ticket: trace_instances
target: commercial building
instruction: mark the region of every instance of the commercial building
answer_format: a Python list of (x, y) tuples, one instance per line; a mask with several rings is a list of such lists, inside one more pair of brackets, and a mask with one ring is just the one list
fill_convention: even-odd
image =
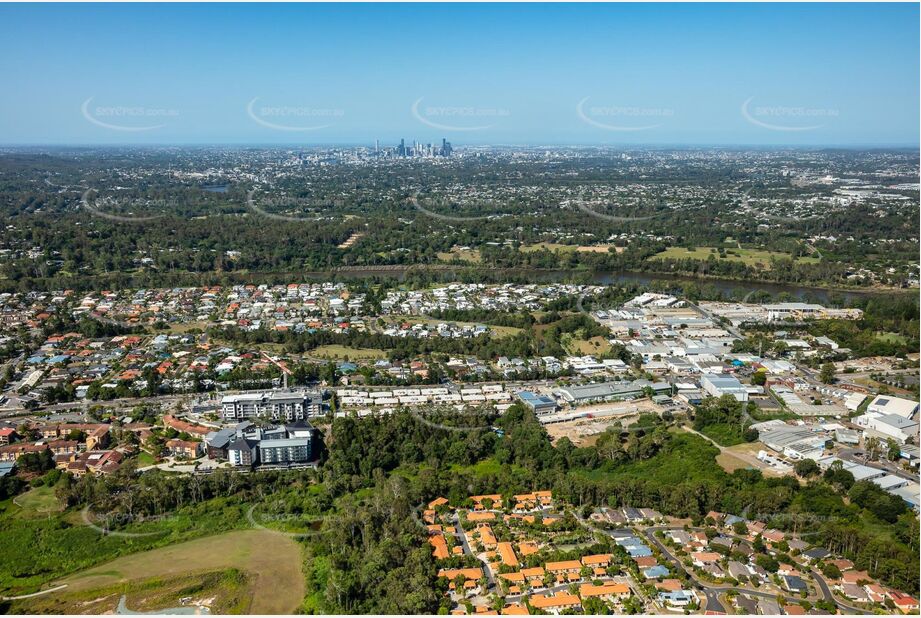
[[(257, 427), (247, 424), (236, 433), (236, 438), (226, 446), (227, 458), (232, 465), (247, 467), (259, 466), (304, 464), (313, 461), (315, 457), (314, 428), (305, 421), (299, 421), (293, 424), (274, 427)], [(226, 434), (215, 433), (215, 447), (221, 452), (219, 445), (225, 441)]]
[(760, 428), (756, 425), (752, 427), (758, 428), (759, 434), (759, 440), (771, 449), (795, 460), (808, 459), (819, 460), (823, 455), (826, 438), (808, 429), (784, 424), (774, 425), (762, 423)]
[(264, 418), (276, 421), (297, 421), (322, 414), (323, 394), (317, 391), (267, 391), (224, 396), (221, 402), (221, 412), (224, 419), (231, 421), (235, 420), (239, 421), (257, 418)]
[(884, 415), (890, 414), (902, 417), (908, 419), (914, 419), (919, 409), (919, 403), (911, 400), (885, 395), (879, 395), (867, 406), (867, 412), (872, 413), (878, 413)]
[(647, 380), (637, 380), (632, 382), (606, 382), (561, 388), (555, 394), (563, 401), (573, 406), (612, 401), (633, 399), (643, 397), (648, 387), (655, 394), (671, 394), (673, 390), (671, 384), (664, 382), (651, 382)]
[(881, 414), (877, 412), (869, 412), (853, 420), (858, 425), (866, 428), (868, 434), (884, 438), (891, 438), (902, 444), (912, 438), (918, 439), (919, 431), (919, 422), (894, 414)]
[(550, 414), (556, 411), (557, 407), (555, 400), (550, 397), (543, 395), (539, 395), (528, 391), (518, 392), (518, 397), (534, 414), (539, 415)]
[(701, 386), (706, 393), (714, 397), (720, 397), (727, 394), (731, 395), (741, 402), (747, 402), (749, 397), (747, 388), (737, 379), (731, 376), (713, 375), (704, 375), (701, 379)]

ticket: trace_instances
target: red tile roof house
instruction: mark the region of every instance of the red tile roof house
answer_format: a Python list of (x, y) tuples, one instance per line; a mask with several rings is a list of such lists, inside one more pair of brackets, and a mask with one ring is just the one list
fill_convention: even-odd
[(916, 598), (904, 593), (896, 591), (890, 591), (889, 595), (896, 606), (898, 608), (904, 613), (911, 613), (916, 612), (919, 608), (919, 602)]
[(553, 614), (557, 614), (568, 609), (573, 609), (578, 610), (581, 606), (581, 601), (578, 596), (567, 593), (561, 592), (553, 596), (547, 595), (535, 595), (530, 597), (528, 601), (532, 607)]
[(79, 442), (75, 440), (54, 440), (47, 443), (48, 449), (49, 447), (54, 455), (77, 453), (79, 446)]
[(690, 555), (695, 566), (702, 567), (706, 565), (718, 562), (722, 558), (721, 554), (714, 552), (695, 552)]
[(0, 461), (16, 461), (20, 457), (28, 453), (37, 453), (48, 449), (47, 444), (39, 444), (41, 445), (17, 443), (0, 447)]
[(172, 428), (180, 432), (188, 433), (192, 435), (204, 436), (211, 433), (212, 429), (199, 425), (187, 422), (172, 415), (168, 414), (163, 417), (164, 425)]
[(90, 451), (82, 453), (78, 459), (66, 465), (67, 471), (77, 476), (81, 476), (89, 472), (98, 475), (104, 475), (113, 472), (119, 468), (125, 456), (118, 451), (110, 450), (106, 451)]
[(877, 603), (884, 603), (888, 596), (886, 589), (882, 586), (878, 584), (869, 584), (864, 587), (871, 601)]
[(11, 443), (16, 441), (19, 437), (15, 429), (8, 427), (4, 428), (0, 428), (0, 445), (7, 445)]
[(201, 451), (202, 443), (176, 439), (171, 439), (166, 442), (166, 447), (171, 455), (175, 457), (182, 457), (192, 459), (197, 458)]
[(861, 584), (861, 582), (870, 582), (874, 581), (867, 571), (848, 571), (842, 574), (841, 582), (844, 584)]

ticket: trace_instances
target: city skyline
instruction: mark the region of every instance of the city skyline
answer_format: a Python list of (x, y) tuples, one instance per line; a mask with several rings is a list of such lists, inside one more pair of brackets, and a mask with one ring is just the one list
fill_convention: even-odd
[(446, 139), (456, 145), (773, 146), (914, 146), (918, 145), (918, 5), (701, 5), (378, 6), (330, 5), (282, 6), (0, 6), (0, 50), (10, 61), (2, 72), (8, 94), (0, 103), (0, 144), (9, 145), (269, 144), (302, 146), (394, 144), (407, 135), (426, 144)]

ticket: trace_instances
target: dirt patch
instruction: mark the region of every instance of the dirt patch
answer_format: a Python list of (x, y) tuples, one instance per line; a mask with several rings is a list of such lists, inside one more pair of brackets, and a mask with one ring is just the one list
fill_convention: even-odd
[(547, 424), (545, 428), (555, 444), (561, 437), (567, 437), (576, 446), (592, 446), (603, 432), (613, 424), (618, 423), (625, 427), (636, 421), (641, 413), (661, 413), (661, 407), (646, 399), (628, 402), (603, 403), (578, 408), (576, 411), (592, 415), (591, 418), (582, 418), (574, 420)]
[(777, 477), (785, 475), (758, 459), (757, 455), (760, 450), (765, 450), (766, 448), (761, 442), (754, 442), (752, 443), (746, 443), (723, 448), (716, 459), (717, 463), (725, 470), (730, 473), (738, 469), (745, 469), (749, 468), (759, 470), (767, 476), (773, 476)]

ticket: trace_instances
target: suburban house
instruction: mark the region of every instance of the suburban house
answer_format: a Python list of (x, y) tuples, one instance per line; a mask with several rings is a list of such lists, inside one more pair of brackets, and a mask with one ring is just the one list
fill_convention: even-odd
[(165, 446), (170, 456), (189, 459), (196, 459), (202, 453), (202, 443), (198, 442), (176, 439), (166, 441)]

